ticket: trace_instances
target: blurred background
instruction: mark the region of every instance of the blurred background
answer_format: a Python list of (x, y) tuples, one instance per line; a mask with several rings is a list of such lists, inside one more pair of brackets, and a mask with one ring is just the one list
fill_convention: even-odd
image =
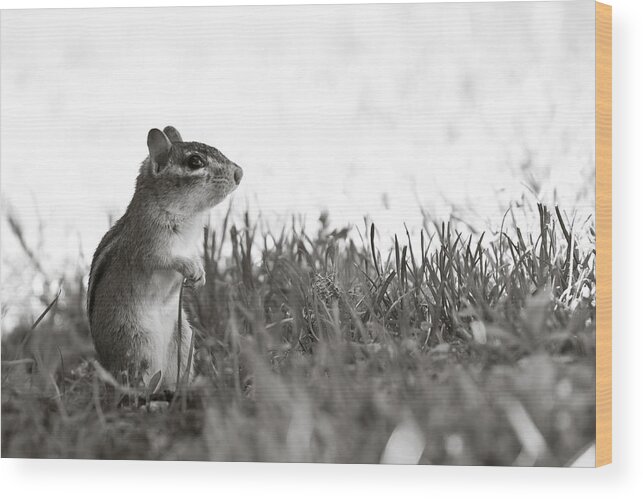
[[(568, 215), (583, 219), (594, 211), (594, 2), (582, 1), (525, 3), (215, 8), (3, 11), (1, 21), (1, 180), (3, 211), (19, 219), (24, 240), (39, 250), (44, 271), (54, 274), (72, 264), (85, 264), (111, 220), (121, 215), (131, 197), (138, 166), (147, 154), (146, 135), (150, 128), (175, 125), (187, 140), (209, 142), (245, 169), (244, 180), (233, 201), (236, 210), (248, 209), (274, 225), (299, 214), (314, 222), (322, 210), (327, 210), (334, 225), (361, 225), (368, 215), (384, 235), (420, 227), (422, 210), (439, 219), (458, 213), (475, 227), (495, 226), (509, 206), (525, 198), (560, 204)], [(24, 253), (2, 217), (2, 276), (3, 320), (12, 302), (21, 308), (25, 296), (39, 294)], [(211, 216), (221, 216), (226, 207), (218, 207)]]

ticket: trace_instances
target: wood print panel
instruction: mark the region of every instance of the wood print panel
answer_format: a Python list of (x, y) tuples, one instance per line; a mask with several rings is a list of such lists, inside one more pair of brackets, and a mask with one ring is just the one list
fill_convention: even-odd
[(597, 335), (596, 430), (597, 434), (596, 463), (597, 467), (612, 462), (612, 325), (611, 321), (612, 309), (612, 170), (612, 146), (611, 142), (612, 126), (612, 76), (611, 72), (612, 58), (612, 9), (609, 5), (596, 3), (596, 194), (597, 256)]

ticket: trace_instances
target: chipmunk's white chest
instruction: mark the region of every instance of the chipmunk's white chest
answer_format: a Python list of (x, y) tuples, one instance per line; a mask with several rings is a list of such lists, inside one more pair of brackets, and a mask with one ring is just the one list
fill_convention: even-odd
[(164, 370), (164, 361), (167, 357), (176, 328), (179, 310), (179, 293), (181, 280), (176, 272), (167, 270), (160, 271), (154, 273), (151, 280), (146, 302), (142, 309), (142, 313), (140, 317), (142, 327), (148, 333), (149, 359), (153, 367), (157, 370)]
[(190, 232), (185, 231), (176, 233), (167, 241), (165, 251), (167, 255), (167, 267), (154, 269), (150, 281), (147, 295), (150, 307), (160, 315), (164, 321), (169, 313), (168, 306), (173, 308), (175, 313), (178, 306), (178, 295), (183, 276), (177, 271), (171, 268), (171, 261), (178, 258), (193, 259), (199, 258), (198, 253), (198, 239), (199, 231), (192, 228)]
[[(179, 299), (180, 289), (183, 277), (179, 272), (170, 268), (158, 268), (153, 270), (147, 285), (145, 305), (141, 308), (145, 311), (141, 318), (144, 329), (151, 333), (149, 345), (151, 349), (152, 363), (162, 366), (172, 344), (172, 339), (175, 332), (178, 319)], [(198, 223), (174, 234), (166, 243), (165, 251), (169, 262), (176, 258), (198, 258), (198, 244), (201, 233), (201, 227)]]
[(196, 258), (198, 254), (198, 247), (201, 240), (202, 232), (202, 223), (193, 223), (183, 227), (179, 231), (175, 232), (168, 243), (168, 247), (170, 254), (174, 257)]

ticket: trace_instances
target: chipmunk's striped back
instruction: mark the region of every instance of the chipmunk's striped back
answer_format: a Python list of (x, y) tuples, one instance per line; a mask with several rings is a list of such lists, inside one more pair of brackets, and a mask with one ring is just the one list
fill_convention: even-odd
[(90, 326), (92, 325), (92, 319), (95, 302), (95, 291), (114, 257), (114, 249), (118, 242), (123, 226), (123, 219), (121, 218), (116, 222), (102, 238), (93, 256), (91, 265), (88, 285), (87, 302), (87, 310)]

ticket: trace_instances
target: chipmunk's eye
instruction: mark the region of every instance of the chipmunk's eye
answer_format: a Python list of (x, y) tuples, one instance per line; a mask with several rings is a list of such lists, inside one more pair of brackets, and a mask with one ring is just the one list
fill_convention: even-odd
[(204, 160), (200, 155), (194, 154), (189, 157), (187, 161), (188, 166), (192, 169), (197, 169), (202, 168), (206, 165)]

